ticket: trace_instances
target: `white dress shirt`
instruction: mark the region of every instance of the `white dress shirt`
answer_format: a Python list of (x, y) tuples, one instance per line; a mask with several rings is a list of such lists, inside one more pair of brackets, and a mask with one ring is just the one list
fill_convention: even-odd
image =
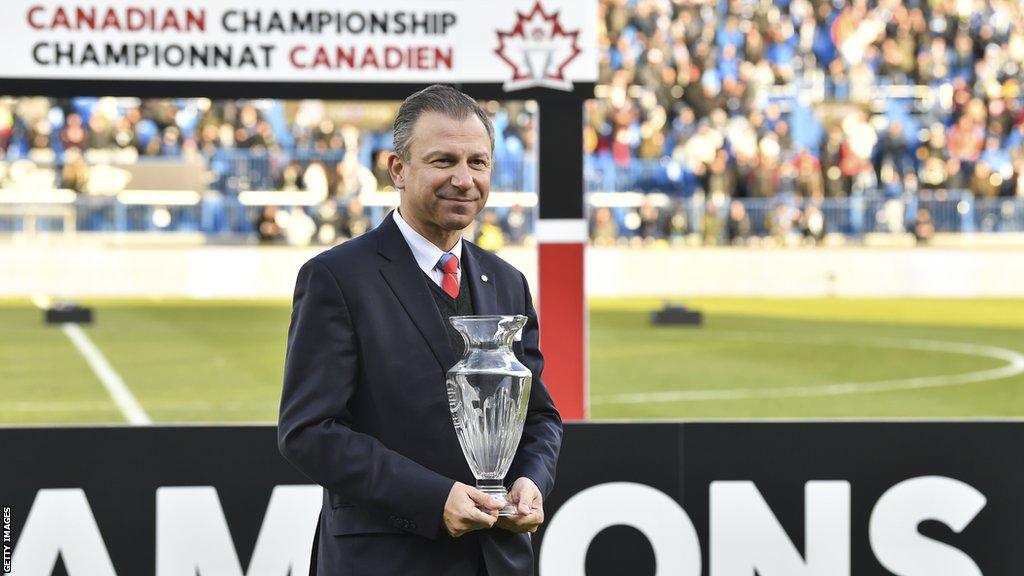
[[(395, 222), (412, 252), (418, 265), (434, 282), (437, 286), (441, 287), (445, 273), (437, 267), (438, 261), (446, 253), (424, 237), (407, 223), (397, 209), (393, 212)], [(450, 252), (458, 259), (459, 263), (457, 274), (457, 281), (461, 284), (462, 266), (462, 238), (460, 237)]]

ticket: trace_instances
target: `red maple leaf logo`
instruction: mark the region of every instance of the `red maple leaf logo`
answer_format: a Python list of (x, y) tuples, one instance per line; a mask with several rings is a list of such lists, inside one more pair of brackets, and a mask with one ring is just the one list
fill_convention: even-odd
[(566, 90), (572, 90), (572, 82), (566, 79), (564, 73), (567, 66), (581, 51), (577, 44), (578, 30), (566, 32), (559, 21), (559, 12), (546, 13), (538, 0), (528, 15), (517, 11), (517, 24), (509, 31), (498, 31), (499, 45), (495, 53), (513, 68), (513, 77), (504, 83), (504, 89), (508, 91), (537, 86)]

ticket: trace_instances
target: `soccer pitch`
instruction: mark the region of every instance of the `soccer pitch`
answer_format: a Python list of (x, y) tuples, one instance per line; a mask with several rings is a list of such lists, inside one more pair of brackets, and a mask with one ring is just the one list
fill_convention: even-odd
[[(684, 303), (705, 313), (703, 327), (652, 327), (649, 315), (664, 302), (653, 299), (592, 300), (590, 304), (590, 379), (591, 415), (596, 419), (963, 417), (1024, 417), (1024, 300), (786, 299), (692, 298)], [(83, 331), (154, 423), (274, 422), (276, 416), (290, 307), (288, 301), (91, 300), (97, 322)], [(82, 353), (61, 328), (43, 325), (40, 311), (27, 301), (0, 301), (0, 424), (50, 424), (125, 423), (125, 418)]]

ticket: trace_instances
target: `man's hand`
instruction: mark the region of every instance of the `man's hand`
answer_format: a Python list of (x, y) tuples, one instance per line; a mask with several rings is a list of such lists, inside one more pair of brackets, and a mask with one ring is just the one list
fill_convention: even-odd
[(520, 477), (513, 484), (509, 492), (508, 499), (510, 503), (516, 506), (519, 516), (503, 517), (498, 519), (497, 526), (515, 533), (534, 533), (544, 520), (541, 492), (533, 481), (525, 477)]
[(480, 529), (489, 528), (495, 524), (498, 512), (503, 505), (500, 501), (482, 492), (475, 488), (457, 481), (453, 486), (446, 501), (443, 516), (444, 527), (451, 536), (457, 538), (466, 533)]

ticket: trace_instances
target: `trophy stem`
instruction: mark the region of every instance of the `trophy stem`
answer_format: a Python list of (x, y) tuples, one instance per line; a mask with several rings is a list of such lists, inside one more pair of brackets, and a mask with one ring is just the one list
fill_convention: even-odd
[(502, 479), (477, 479), (477, 489), (505, 503), (504, 507), (499, 510), (499, 517), (517, 516), (518, 514), (516, 507), (508, 501), (508, 494), (503, 484)]

